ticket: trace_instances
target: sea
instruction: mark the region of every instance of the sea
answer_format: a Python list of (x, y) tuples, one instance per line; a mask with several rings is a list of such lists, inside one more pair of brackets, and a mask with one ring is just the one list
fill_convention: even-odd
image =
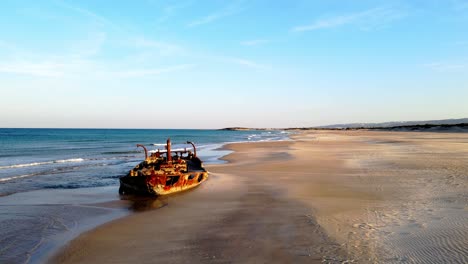
[(220, 158), (229, 152), (220, 149), (225, 143), (287, 140), (290, 132), (277, 130), (240, 131), (218, 130), (168, 129), (27, 129), (5, 128), (0, 130), (0, 197), (22, 192), (44, 189), (72, 189), (118, 185), (119, 178), (144, 159), (144, 153), (142, 148), (137, 148), (135, 144), (143, 144), (151, 151), (164, 148), (166, 140), (170, 138), (174, 148), (180, 148), (191, 147), (185, 142), (190, 141), (196, 143), (198, 155), (206, 164), (222, 163)]
[(194, 142), (197, 147), (197, 154), (205, 164), (223, 163), (221, 158), (231, 152), (221, 149), (227, 143), (289, 140), (289, 132), (276, 130), (262, 131), (193, 130), (169, 129), (25, 129), (1, 128), (0, 133), (0, 263), (48, 263), (50, 258), (69, 241), (80, 234), (105, 223), (136, 212), (157, 209), (168, 205), (170, 198), (164, 197), (126, 197), (118, 194), (119, 178), (144, 159), (144, 151), (135, 145), (142, 144), (150, 151), (164, 150), (166, 139), (171, 138), (173, 149), (191, 147), (186, 141)]

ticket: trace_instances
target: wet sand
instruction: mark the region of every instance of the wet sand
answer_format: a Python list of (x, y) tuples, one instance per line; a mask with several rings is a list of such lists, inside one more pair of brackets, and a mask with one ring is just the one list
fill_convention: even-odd
[(468, 163), (468, 133), (430, 133), (351, 131), (312, 131), (295, 135), (292, 141), (232, 144), (225, 147), (235, 152), (225, 157), (229, 164), (209, 166), (210, 180), (194, 190), (167, 198), (165, 206), (157, 210), (146, 210), (108, 223), (81, 235), (50, 260), (56, 263), (185, 263), (340, 263), (344, 262), (375, 263), (467, 263), (468, 249)]
[[(0, 263), (35, 263), (42, 262), (56, 249), (81, 233), (116, 218), (129, 214), (128, 210), (121, 210), (108, 207), (102, 205), (119, 198), (115, 196), (115, 187), (68, 190), (43, 190), (18, 193), (3, 197), (0, 201)], [(101, 205), (95, 203), (103, 203)]]
[(118, 185), (103, 187), (72, 189), (49, 189), (24, 192), (2, 197), (0, 201), (0, 263), (43, 263), (68, 242), (85, 232), (105, 223), (125, 216), (135, 212), (145, 211), (166, 206), (165, 199), (156, 199), (145, 197), (123, 197), (118, 195)]

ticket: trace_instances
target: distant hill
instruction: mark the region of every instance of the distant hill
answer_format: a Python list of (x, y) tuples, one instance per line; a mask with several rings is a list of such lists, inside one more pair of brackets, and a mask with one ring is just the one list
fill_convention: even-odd
[[(381, 130), (392, 131), (410, 131), (433, 132), (464, 132), (464, 133), (468, 132), (468, 123), (461, 123), (457, 124), (435, 124), (413, 125), (396, 126), (388, 127), (380, 127), (364, 128), (367, 129)], [(346, 128), (349, 129), (360, 129), (358, 128)]]
[(279, 128), (258, 128), (236, 127), (230, 127), (221, 129), (219, 130), (231, 131), (260, 130), (350, 130), (367, 129), (401, 131), (419, 131), (448, 132), (468, 132), (468, 118), (462, 118), (458, 119), (429, 120), (423, 121), (400, 121), (376, 123), (358, 123), (338, 124), (322, 126), (310, 127)]
[(223, 128), (218, 130), (233, 131), (241, 131), (250, 130), (254, 130), (253, 128), (239, 127), (230, 127), (226, 128)]
[(317, 128), (388, 128), (395, 127), (410, 126), (433, 125), (452, 125), (459, 124), (468, 123), (468, 118), (462, 118), (458, 119), (449, 119), (437, 120), (415, 121), (402, 121), (394, 122), (372, 123), (358, 123), (338, 124), (322, 126), (318, 126)]

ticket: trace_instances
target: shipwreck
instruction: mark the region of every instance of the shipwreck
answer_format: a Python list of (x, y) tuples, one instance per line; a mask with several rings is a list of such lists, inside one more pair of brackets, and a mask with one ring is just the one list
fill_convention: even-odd
[(126, 176), (120, 177), (120, 183), (119, 194), (125, 194), (166, 195), (187, 190), (197, 186), (208, 179), (208, 173), (204, 167), (202, 161), (198, 158), (195, 144), (189, 141), (186, 143), (191, 145), (192, 150), (186, 148), (171, 150), (171, 142), (169, 138), (164, 150), (158, 150), (148, 155), (148, 151), (145, 146), (138, 144), (137, 147), (143, 148), (145, 153), (145, 160), (134, 167)]

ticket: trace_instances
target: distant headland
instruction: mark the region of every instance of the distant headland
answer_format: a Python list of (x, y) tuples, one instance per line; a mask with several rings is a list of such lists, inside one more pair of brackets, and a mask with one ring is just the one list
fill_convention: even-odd
[(278, 130), (280, 129), (270, 128), (255, 128), (239, 127), (229, 127), (227, 128), (223, 128), (218, 130), (229, 131), (249, 131), (256, 130), (254, 131), (271, 130)]
[(398, 131), (423, 131), (446, 132), (468, 132), (468, 118), (462, 118), (460, 119), (427, 120), (425, 121), (402, 121), (378, 123), (359, 123), (339, 124), (322, 126), (310, 127), (273, 128), (259, 128), (237, 127), (231, 127), (219, 129), (226, 131), (248, 131), (277, 130), (375, 130)]

